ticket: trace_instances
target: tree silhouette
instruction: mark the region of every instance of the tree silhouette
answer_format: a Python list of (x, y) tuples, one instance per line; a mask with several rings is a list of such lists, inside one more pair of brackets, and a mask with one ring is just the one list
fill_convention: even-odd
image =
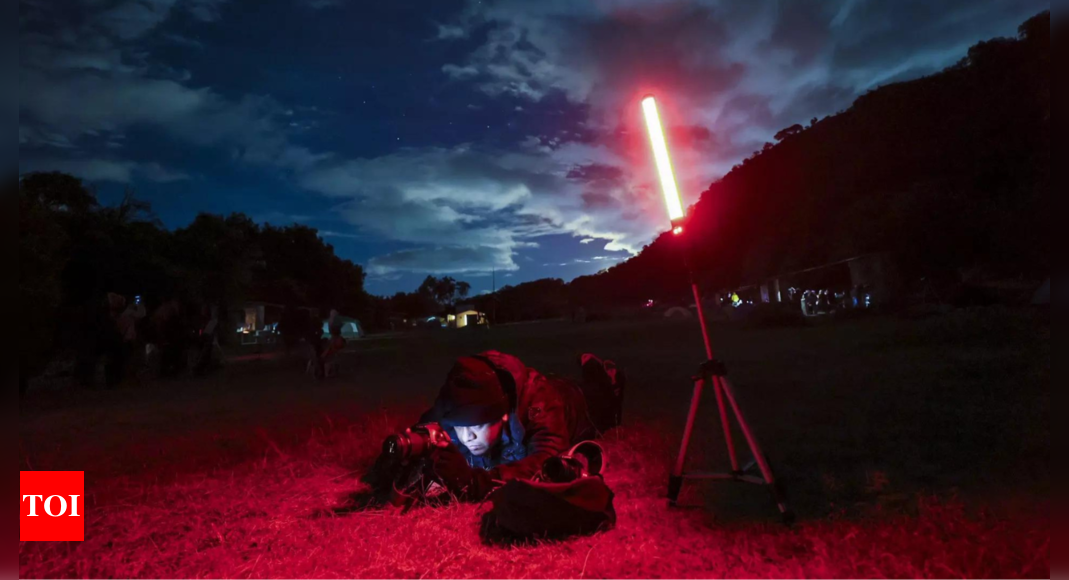
[(774, 135), (774, 139), (777, 141), (782, 141), (793, 135), (800, 133), (806, 129), (800, 124), (796, 124), (781, 130)]
[(69, 348), (90, 333), (106, 292), (143, 296), (150, 307), (172, 297), (197, 305), (238, 306), (245, 300), (312, 306), (324, 311), (332, 307), (351, 316), (372, 315), (372, 302), (364, 290), (364, 269), (338, 257), (313, 228), (260, 226), (241, 213), (225, 217), (201, 213), (187, 226), (171, 232), (164, 229), (146, 204), (129, 191), (116, 206), (101, 206), (93, 193), (77, 178), (59, 173), (30, 173), (19, 178), (20, 321), (20, 386), (41, 371), (56, 348)]

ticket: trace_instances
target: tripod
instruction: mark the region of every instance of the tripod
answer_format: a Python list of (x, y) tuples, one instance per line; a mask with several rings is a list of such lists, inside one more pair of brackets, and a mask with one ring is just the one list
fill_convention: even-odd
[[(694, 377), (694, 388), (679, 453), (670, 475), (668, 490), (669, 506), (676, 506), (685, 479), (727, 480), (767, 486), (771, 492), (784, 522), (789, 525), (794, 521), (794, 515), (788, 505), (785, 492), (775, 477), (768, 461), (764, 454), (737, 401), (724, 364), (714, 358), (700, 294), (693, 272), (688, 263), (688, 272), (708, 360), (700, 366), (698, 374)], [(710, 385), (714, 390), (732, 469), (731, 473), (684, 473), (687, 453), (703, 390)], [(735, 447), (726, 402), (733, 413), (753, 454), (754, 462), (741, 469)], [(759, 469), (760, 477), (750, 474), (755, 464)]]

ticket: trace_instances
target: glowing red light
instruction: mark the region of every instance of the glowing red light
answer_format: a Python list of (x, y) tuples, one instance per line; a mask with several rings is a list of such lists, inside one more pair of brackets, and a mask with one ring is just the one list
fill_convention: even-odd
[(674, 221), (683, 218), (684, 214), (681, 201), (672, 169), (666, 142), (654, 96), (647, 96), (642, 101), (642, 106), (649, 135), (655, 159), (670, 220)]

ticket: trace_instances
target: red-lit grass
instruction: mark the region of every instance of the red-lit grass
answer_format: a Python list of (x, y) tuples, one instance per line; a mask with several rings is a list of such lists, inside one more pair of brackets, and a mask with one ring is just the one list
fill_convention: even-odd
[[(89, 490), (85, 543), (20, 543), (20, 577), (196, 577), (276, 578), (403, 577), (571, 578), (616, 577), (680, 578), (685, 577), (1049, 577), (1049, 518), (1036, 511), (1011, 511), (1008, 518), (990, 510), (970, 510), (950, 498), (915, 497), (905, 508), (881, 509), (878, 501), (855, 513), (801, 523), (791, 530), (773, 521), (720, 523), (707, 509), (667, 509), (663, 496), (670, 442), (652, 428), (638, 426), (611, 432), (605, 441), (612, 463), (606, 480), (616, 493), (618, 528), (595, 536), (535, 546), (506, 549), (480, 543), (477, 522), (486, 505), (455, 505), (439, 509), (418, 509), (405, 514), (392, 510), (323, 515), (361, 487), (356, 479), (372, 459), (381, 439), (402, 420), (375, 414), (359, 425), (346, 428), (326, 424), (305, 442), (288, 448), (269, 442), (264, 457), (203, 474), (183, 474), (158, 482), (127, 478), (93, 482)], [(687, 499), (697, 501), (724, 488), (690, 487)]]
[[(20, 543), (19, 566), (22, 577), (1050, 577), (1050, 324), (1029, 311), (984, 309), (918, 319), (882, 317), (785, 329), (716, 324), (711, 331), (730, 366), (743, 406), (789, 490), (802, 520), (793, 530), (780, 525), (763, 489), (725, 484), (687, 485), (684, 499), (700, 509), (667, 510), (664, 499), (667, 468), (678, 442), (701, 338), (692, 322), (643, 320), (581, 325), (554, 323), (361, 341), (345, 359), (341, 378), (320, 383), (303, 375), (300, 361), (269, 360), (235, 364), (210, 377), (148, 382), (113, 391), (89, 391), (40, 384), (19, 407), (19, 469), (86, 470), (86, 542), (78, 544)], [(402, 514), (392, 511), (315, 517), (345, 503), (388, 432), (414, 420), (431, 400), (455, 357), (489, 348), (511, 352), (542, 371), (573, 375), (576, 352), (595, 352), (624, 364), (630, 378), (624, 428), (608, 434), (609, 484), (615, 491), (620, 525), (607, 533), (557, 544), (511, 549), (484, 546), (477, 536), (479, 516), (488, 507), (465, 505)], [(715, 410), (705, 404), (697, 426), (692, 466), (725, 464)]]

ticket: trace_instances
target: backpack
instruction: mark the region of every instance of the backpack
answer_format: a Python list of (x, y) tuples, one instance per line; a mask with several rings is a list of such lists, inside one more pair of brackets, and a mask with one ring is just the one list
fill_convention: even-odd
[(577, 445), (564, 454), (546, 461), (541, 472), (532, 481), (512, 480), (493, 492), (489, 498), (494, 507), (482, 517), (481, 535), (484, 541), (493, 544), (507, 544), (552, 539), (562, 539), (576, 535), (587, 535), (610, 529), (616, 525), (616, 515), (613, 503), (614, 495), (601, 476), (604, 465), (604, 450), (596, 443), (587, 441)]

